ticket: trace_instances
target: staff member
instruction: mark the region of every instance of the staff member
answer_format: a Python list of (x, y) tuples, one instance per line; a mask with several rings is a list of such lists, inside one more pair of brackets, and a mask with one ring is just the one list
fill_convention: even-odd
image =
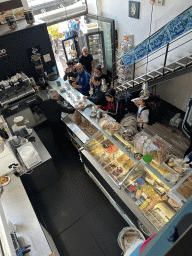
[(58, 144), (62, 143), (62, 139), (66, 128), (64, 124), (61, 120), (61, 112), (73, 114), (75, 111), (75, 109), (73, 108), (68, 108), (64, 106), (60, 103), (58, 102), (59, 98), (59, 95), (57, 91), (53, 89), (51, 89), (50, 91), (49, 89), (48, 95), (49, 99), (46, 100), (41, 103), (41, 105), (44, 111), (44, 113), (46, 117), (49, 122), (53, 135), (54, 138), (56, 143)]
[(138, 108), (137, 117), (138, 131), (140, 131), (140, 130), (145, 128), (149, 125), (147, 125), (149, 121), (149, 109), (144, 108), (146, 107), (146, 100), (144, 98), (140, 97), (135, 103), (135, 104)]
[(89, 83), (90, 79), (89, 75), (83, 68), (82, 64), (80, 63), (79, 62), (76, 66), (77, 73), (78, 83), (76, 82), (72, 83), (72, 86), (77, 89), (79, 89), (79, 92), (84, 95), (87, 96), (89, 95), (90, 85)]
[(93, 86), (93, 95), (91, 96), (84, 96), (84, 99), (87, 99), (91, 101), (95, 104), (97, 105), (101, 105), (105, 103), (105, 92), (102, 92), (101, 89), (101, 78), (98, 76), (93, 76), (91, 80), (91, 82)]
[(111, 80), (110, 79), (107, 75), (102, 73), (102, 70), (101, 65), (98, 65), (95, 69), (95, 74), (101, 78), (102, 79), (104, 79), (108, 87), (109, 89), (111, 85)]
[(79, 63), (81, 63), (85, 68), (88, 73), (91, 74), (91, 73), (94, 68), (94, 63), (92, 55), (88, 53), (88, 49), (85, 47), (84, 46), (82, 50), (82, 54), (79, 58)]
[(105, 95), (106, 99), (106, 105), (102, 105), (100, 108), (107, 111), (106, 112), (106, 113), (113, 117), (119, 123), (124, 116), (125, 112), (123, 105), (120, 100), (118, 100), (115, 96), (116, 93), (114, 89), (109, 89)]

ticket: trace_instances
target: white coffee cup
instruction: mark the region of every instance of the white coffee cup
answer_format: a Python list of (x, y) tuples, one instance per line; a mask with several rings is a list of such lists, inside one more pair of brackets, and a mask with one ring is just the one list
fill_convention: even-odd
[(21, 142), (21, 138), (19, 136), (17, 137), (18, 136), (13, 136), (13, 139), (16, 144), (19, 144)]

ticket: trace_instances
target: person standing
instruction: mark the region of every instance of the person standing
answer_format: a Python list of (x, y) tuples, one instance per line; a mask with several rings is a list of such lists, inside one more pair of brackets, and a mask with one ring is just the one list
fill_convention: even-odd
[(101, 80), (104, 79), (108, 87), (109, 90), (111, 86), (111, 81), (109, 77), (105, 74), (102, 73), (102, 70), (101, 65), (97, 65), (95, 69), (95, 74), (101, 78)]
[(68, 79), (70, 85), (72, 85), (72, 83), (76, 80), (77, 74), (76, 67), (75, 69), (74, 64), (72, 60), (68, 60), (70, 61), (67, 61), (68, 68), (66, 68), (64, 77), (63, 78), (64, 82), (65, 81)]
[(97, 105), (101, 105), (105, 103), (105, 92), (102, 92), (101, 87), (101, 78), (98, 76), (93, 76), (91, 80), (91, 82), (93, 86), (93, 95), (91, 96), (84, 96), (84, 99), (87, 99), (91, 101), (95, 104)]
[(49, 89), (48, 95), (49, 99), (46, 100), (41, 103), (41, 105), (44, 111), (44, 113), (46, 117), (49, 122), (50, 127), (52, 131), (54, 139), (57, 145), (62, 143), (62, 139), (65, 133), (66, 129), (65, 124), (62, 122), (61, 117), (61, 112), (73, 114), (75, 111), (75, 109), (66, 107), (61, 103), (58, 101), (60, 96), (59, 95), (57, 91), (58, 90), (51, 89), (50, 91)]
[(77, 78), (76, 82), (73, 82), (72, 85), (74, 88), (78, 89), (80, 93), (86, 96), (90, 95), (89, 94), (90, 86), (89, 81), (90, 83), (90, 77), (88, 73), (84, 70), (82, 64), (80, 63), (79, 62), (76, 66), (77, 74)]
[(120, 122), (122, 118), (123, 118), (125, 113), (125, 109), (124, 109), (123, 105), (120, 100), (119, 100), (115, 97), (116, 93), (116, 92), (113, 88), (109, 89), (105, 95), (106, 99), (106, 103), (103, 105), (99, 107), (104, 110), (105, 110), (107, 114), (114, 118), (117, 122)]
[(79, 63), (81, 63), (87, 72), (91, 75), (92, 71), (94, 68), (94, 63), (92, 55), (88, 53), (88, 51), (87, 47), (83, 47), (82, 51), (82, 55), (79, 58)]

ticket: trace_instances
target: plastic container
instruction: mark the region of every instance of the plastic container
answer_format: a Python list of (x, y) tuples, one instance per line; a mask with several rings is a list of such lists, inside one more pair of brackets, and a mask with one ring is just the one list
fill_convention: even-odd
[(13, 30), (18, 27), (15, 17), (12, 13), (11, 15), (7, 15), (5, 16), (5, 20), (6, 20), (9, 27), (9, 28)]
[(157, 135), (155, 135), (155, 136), (151, 138), (151, 141), (150, 148), (148, 148), (148, 152), (147, 153), (151, 155), (153, 159), (154, 162), (158, 165), (160, 165), (167, 157), (172, 146), (160, 137)]
[(28, 9), (24, 11), (24, 15), (27, 23), (28, 24), (32, 25), (35, 21), (32, 9)]
[(142, 154), (143, 154), (143, 147), (145, 142), (148, 142), (146, 141), (152, 137), (143, 131), (139, 132), (134, 138), (134, 147), (138, 150), (136, 151)]

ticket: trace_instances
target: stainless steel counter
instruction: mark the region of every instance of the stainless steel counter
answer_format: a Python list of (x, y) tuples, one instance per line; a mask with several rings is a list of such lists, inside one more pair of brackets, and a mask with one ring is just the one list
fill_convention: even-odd
[[(11, 174), (10, 176), (11, 180), (9, 184), (4, 187), (4, 191), (1, 197), (1, 201), (6, 218), (10, 220), (16, 227), (16, 232), (18, 237), (22, 237), (24, 240), (26, 245), (31, 244), (31, 252), (28, 254), (31, 256), (35, 256), (39, 255), (44, 256), (49, 256), (52, 252), (38, 220), (32, 207), (25, 190), (20, 179), (15, 176), (16, 175)], [(60, 254), (55, 254), (58, 255)]]

